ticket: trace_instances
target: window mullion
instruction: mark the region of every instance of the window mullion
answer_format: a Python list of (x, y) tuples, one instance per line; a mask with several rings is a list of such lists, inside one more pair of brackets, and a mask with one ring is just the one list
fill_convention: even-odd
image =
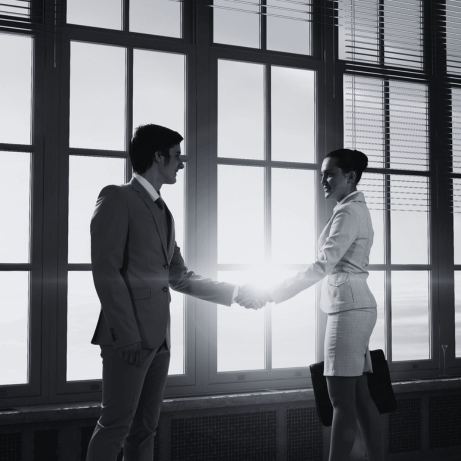
[[(265, 86), (264, 90), (265, 112), (265, 159), (270, 163), (265, 168), (265, 259), (266, 265), (272, 262), (272, 197), (272, 170), (270, 164), (272, 158), (271, 147), (271, 66), (266, 64), (265, 69)], [(265, 365), (267, 370), (272, 369), (272, 307), (268, 304), (265, 309)], [(263, 15), (264, 21), (266, 16)]]

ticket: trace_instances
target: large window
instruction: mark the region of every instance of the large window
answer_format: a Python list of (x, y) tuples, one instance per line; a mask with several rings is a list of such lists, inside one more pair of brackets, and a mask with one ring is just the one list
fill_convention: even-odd
[[(133, 177), (127, 149), (135, 127), (147, 123), (162, 124), (181, 133), (184, 168), (175, 185), (163, 187), (162, 194), (175, 218), (177, 242), (191, 271), (227, 282), (269, 285), (305, 268), (316, 258), (318, 237), (334, 206), (325, 200), (319, 182), (320, 163), (327, 152), (343, 146), (364, 150), (371, 162), (359, 185), (371, 210), (375, 236), (370, 259), (369, 285), (378, 303), (378, 320), (369, 347), (386, 351), (393, 379), (441, 376), (445, 351), (447, 374), (461, 373), (461, 47), (457, 31), (461, 25), (461, 0), (434, 1), (350, 0), (320, 2), (275, 0), (214, 0), (195, 2), (124, 0), (68, 0), (55, 12), (47, 1), (30, 3), (17, 0), (5, 4), (0, 32), (0, 60), (8, 70), (0, 75), (0, 165), (4, 174), (0, 189), (2, 221), (0, 255), (0, 343), (2, 347), (0, 397), (11, 406), (27, 395), (30, 402), (95, 400), (100, 398), (101, 361), (98, 347), (90, 344), (100, 309), (91, 274), (89, 226), (99, 192), (105, 185), (126, 183)], [(170, 396), (310, 386), (309, 364), (322, 360), (326, 316), (318, 308), (319, 290), (314, 287), (279, 305), (269, 304), (259, 311), (215, 305), (172, 292), (171, 314), (172, 354), (166, 393)]]

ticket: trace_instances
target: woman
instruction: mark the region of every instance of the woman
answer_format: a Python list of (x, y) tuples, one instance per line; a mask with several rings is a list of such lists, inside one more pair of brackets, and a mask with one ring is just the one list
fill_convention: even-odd
[(321, 169), (322, 184), (326, 198), (337, 202), (332, 216), (322, 232), (318, 243), (319, 251), (317, 260), (305, 270), (266, 291), (250, 287), (242, 287), (237, 300), (240, 304), (249, 305), (257, 298), (263, 305), (266, 301), (278, 303), (285, 301), (324, 278), (321, 294), (321, 309), (328, 314), (325, 339), (325, 372), (329, 394), (334, 409), (329, 461), (340, 461), (347, 460), (354, 444), (357, 420), (364, 438), (369, 460), (384, 461), (380, 414), (369, 394), (366, 373), (373, 371), (368, 347), (370, 337), (377, 319), (376, 302), (367, 285), (369, 255), (374, 235), (369, 211), (363, 194), (355, 188), (368, 164), (367, 156), (358, 150), (340, 149), (327, 154)]

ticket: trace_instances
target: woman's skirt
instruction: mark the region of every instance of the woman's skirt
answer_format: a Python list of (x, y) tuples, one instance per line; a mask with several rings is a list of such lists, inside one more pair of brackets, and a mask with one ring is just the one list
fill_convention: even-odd
[(349, 377), (360, 376), (366, 372), (372, 372), (372, 368), (371, 359), (369, 351), (369, 340), (377, 319), (377, 309), (374, 307), (370, 308), (355, 309), (328, 314), (325, 338), (324, 357), (324, 376), (338, 376)]

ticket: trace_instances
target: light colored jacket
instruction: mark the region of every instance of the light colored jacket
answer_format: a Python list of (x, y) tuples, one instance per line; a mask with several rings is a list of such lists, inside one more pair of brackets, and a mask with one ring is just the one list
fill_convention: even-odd
[(231, 305), (235, 285), (204, 278), (187, 269), (179, 248), (175, 241), (174, 221), (171, 216), (171, 231), (169, 237), (165, 229), (162, 212), (154, 202), (147, 191), (135, 178), (130, 183), (119, 186), (111, 185), (104, 188), (99, 195), (91, 223), (91, 252), (93, 277), (97, 293), (101, 302), (101, 311), (92, 344), (113, 345), (115, 349), (141, 341), (143, 348), (155, 349), (166, 339), (169, 346), (170, 300), (170, 287), (176, 291), (215, 303)]
[(269, 293), (276, 304), (280, 303), (293, 297), (297, 294), (325, 278), (321, 289), (320, 307), (324, 312), (329, 313), (377, 306), (376, 301), (367, 284), (369, 256), (374, 234), (369, 210), (366, 204), (364, 194), (360, 192), (346, 199), (344, 203), (336, 207), (332, 216), (322, 232), (318, 242), (319, 250), (317, 260), (305, 270), (269, 289)]

